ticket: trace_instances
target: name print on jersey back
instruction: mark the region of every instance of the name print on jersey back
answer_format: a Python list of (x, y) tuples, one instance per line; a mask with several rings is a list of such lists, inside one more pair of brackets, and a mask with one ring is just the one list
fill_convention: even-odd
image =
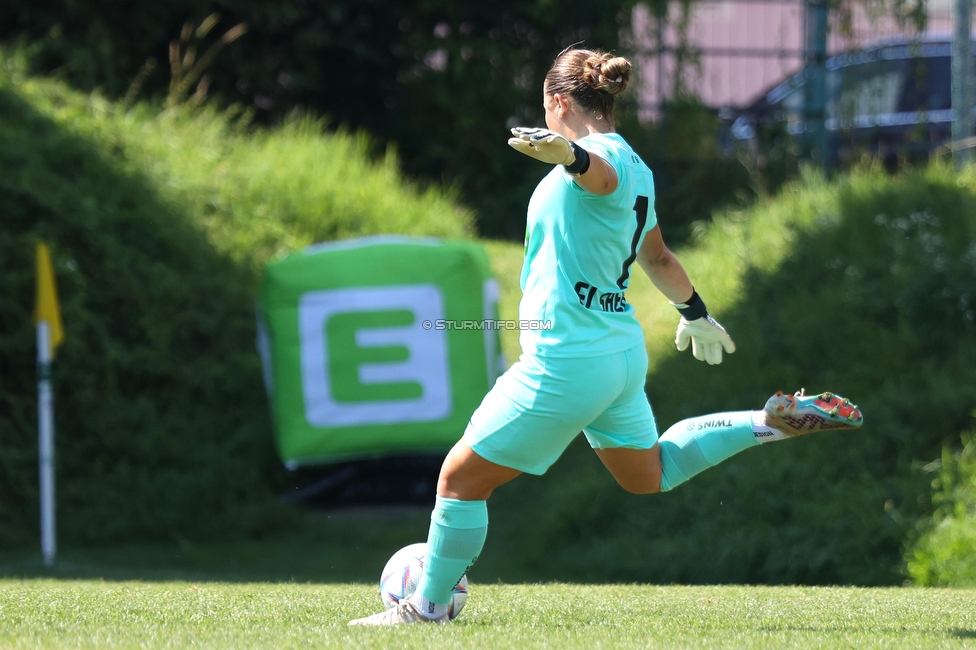
[(588, 309), (597, 307), (601, 308), (604, 312), (626, 312), (627, 304), (624, 292), (614, 292), (600, 293), (594, 306), (594, 299), (597, 295), (598, 291), (597, 287), (581, 281), (576, 283), (575, 290), (581, 305)]

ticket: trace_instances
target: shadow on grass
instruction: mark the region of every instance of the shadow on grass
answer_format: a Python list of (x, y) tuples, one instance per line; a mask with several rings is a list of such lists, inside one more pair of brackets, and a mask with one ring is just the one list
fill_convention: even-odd
[(31, 551), (0, 554), (0, 578), (10, 579), (45, 578), (88, 580), (119, 580), (251, 582), (378, 583), (380, 571), (390, 556), (403, 545), (402, 540), (424, 541), (429, 523), (429, 506), (399, 506), (395, 507), (352, 508), (310, 516), (302, 534), (261, 540), (195, 543), (184, 541), (168, 544), (117, 544), (86, 548), (70, 547), (60, 550), (54, 567), (45, 566), (38, 552)]

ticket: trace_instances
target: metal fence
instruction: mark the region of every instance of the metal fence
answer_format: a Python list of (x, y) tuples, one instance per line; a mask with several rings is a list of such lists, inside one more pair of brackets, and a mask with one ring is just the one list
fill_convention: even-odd
[[(654, 118), (662, 105), (677, 92), (691, 91), (712, 108), (743, 107), (753, 102), (762, 94), (800, 70), (809, 54), (805, 36), (808, 29), (809, 0), (702, 0), (687, 4), (679, 1), (669, 3), (666, 16), (657, 17), (643, 4), (635, 10), (633, 45), (642, 75), (640, 102), (643, 118)], [(872, 10), (864, 3), (853, 4), (844, 11), (833, 10), (828, 17), (827, 57), (872, 45), (892, 36), (931, 38), (951, 35), (951, 0), (932, 0), (927, 4), (925, 26), (919, 31), (909, 17), (898, 18), (889, 11)]]
[(852, 0), (830, 10), (827, 0), (705, 0), (669, 2), (663, 15), (656, 15), (644, 5), (634, 10), (632, 48), (642, 72), (638, 102), (642, 120), (656, 119), (670, 99), (693, 94), (727, 121), (728, 142), (750, 140), (755, 151), (757, 123), (772, 125), (799, 137), (805, 155), (829, 164), (866, 148), (886, 156), (924, 157), (946, 141), (958, 145), (973, 135), (974, 107), (971, 0), (937, 0), (896, 10), (892, 3)]

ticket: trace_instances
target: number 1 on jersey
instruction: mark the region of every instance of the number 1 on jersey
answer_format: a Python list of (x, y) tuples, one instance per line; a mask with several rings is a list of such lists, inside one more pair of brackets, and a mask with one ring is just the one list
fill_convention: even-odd
[(649, 201), (648, 197), (642, 195), (638, 195), (633, 208), (636, 214), (637, 226), (633, 236), (629, 256), (623, 263), (622, 273), (617, 282), (618, 287), (622, 290), (626, 288), (625, 285), (629, 277), (629, 271), (631, 266), (636, 259), (637, 253), (637, 247), (644, 229), (647, 219), (647, 215), (649, 207)]

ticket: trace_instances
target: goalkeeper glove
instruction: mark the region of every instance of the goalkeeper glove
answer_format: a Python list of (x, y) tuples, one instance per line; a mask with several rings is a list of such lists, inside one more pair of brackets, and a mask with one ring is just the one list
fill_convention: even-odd
[(510, 130), (515, 137), (508, 139), (508, 144), (516, 150), (535, 159), (551, 164), (560, 164), (567, 167), (567, 171), (573, 174), (582, 174), (588, 169), (590, 160), (588, 152), (563, 136), (547, 129), (523, 127), (517, 127)]
[(679, 304), (672, 303), (682, 315), (677, 328), (675, 343), (678, 350), (683, 352), (691, 342), (693, 355), (696, 359), (705, 361), (712, 366), (721, 363), (723, 350), (731, 355), (735, 350), (735, 344), (722, 325), (709, 315), (703, 302), (695, 291), (692, 297), (687, 303)]

